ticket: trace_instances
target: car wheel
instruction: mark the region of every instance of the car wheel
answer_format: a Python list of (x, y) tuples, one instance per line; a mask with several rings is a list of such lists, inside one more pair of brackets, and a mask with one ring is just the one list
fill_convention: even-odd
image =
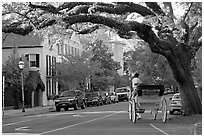
[(82, 102), (81, 109), (85, 109), (86, 105), (85, 106), (85, 102)]
[(95, 103), (97, 104), (98, 107), (100, 104), (100, 102)]
[(67, 110), (70, 108), (66, 107), (64, 109), (65, 111), (69, 111)]
[(74, 108), (74, 110), (78, 110), (79, 108), (77, 101)]
[(60, 112), (61, 108), (60, 107), (56, 107), (56, 111), (59, 112)]
[(174, 114), (174, 111), (172, 111), (168, 112), (172, 115)]

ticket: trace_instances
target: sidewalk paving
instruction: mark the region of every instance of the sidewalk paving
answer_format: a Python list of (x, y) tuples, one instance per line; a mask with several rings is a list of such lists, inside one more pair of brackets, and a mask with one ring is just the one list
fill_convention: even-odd
[(194, 135), (202, 135), (202, 122), (197, 122), (199, 123), (195, 123), (194, 128), (194, 132), (193, 130)]
[[(2, 120), (5, 119), (13, 118), (18, 117), (20, 117), (32, 115), (43, 114), (55, 111), (55, 107), (53, 106), (45, 106), (47, 107), (42, 107), (26, 108), (24, 113), (23, 111), (22, 113), (22, 109), (13, 110), (15, 109), (8, 110), (4, 110), (4, 114), (2, 110)], [(202, 135), (202, 119), (201, 122), (200, 122), (193, 124), (193, 129), (192, 133), (195, 135)]]
[(25, 112), (22, 112), (22, 109), (14, 109), (6, 110), (2, 111), (2, 119), (6, 119), (16, 117), (20, 117), (32, 115), (47, 113), (52, 111), (56, 111), (55, 110), (54, 106), (47, 106), (43, 107), (39, 107), (29, 108), (25, 108)]

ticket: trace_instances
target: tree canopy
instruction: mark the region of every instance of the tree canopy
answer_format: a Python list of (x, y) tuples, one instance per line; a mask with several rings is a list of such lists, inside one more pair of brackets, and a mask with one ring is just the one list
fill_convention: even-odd
[[(153, 53), (149, 50), (145, 44), (145, 43), (137, 42), (139, 43), (136, 43), (133, 50), (128, 50), (130, 51), (125, 52), (125, 56), (124, 59), (126, 63), (128, 68), (127, 69), (128, 73), (135, 72), (141, 73), (140, 78), (144, 84), (163, 84), (168, 86), (171, 85), (175, 85), (176, 81), (173, 78), (173, 76), (170, 68), (166, 59), (161, 55)], [(173, 83), (169, 83), (173, 81), (175, 82)]]

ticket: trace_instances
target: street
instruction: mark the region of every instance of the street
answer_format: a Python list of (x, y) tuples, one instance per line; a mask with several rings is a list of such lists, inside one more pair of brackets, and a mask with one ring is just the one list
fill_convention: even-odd
[[(44, 114), (34, 115), (7, 119), (3, 119), (2, 124), (2, 131), (4, 135), (11, 134), (25, 134), (48, 135), (188, 135), (192, 134), (192, 124), (182, 124), (172, 123), (168, 121), (164, 124), (161, 119), (161, 114), (159, 113), (157, 120), (153, 120), (153, 117), (149, 111), (148, 104), (144, 105), (144, 108), (146, 108), (146, 112), (142, 115), (142, 119), (137, 121), (138, 122), (134, 124), (129, 120), (127, 111), (128, 107), (128, 102), (121, 102), (117, 103), (108, 105), (98, 106), (89, 107), (83, 110), (73, 110), (71, 109), (67, 111), (56, 112), (52, 112)], [(174, 115), (168, 115), (168, 117), (172, 117)]]

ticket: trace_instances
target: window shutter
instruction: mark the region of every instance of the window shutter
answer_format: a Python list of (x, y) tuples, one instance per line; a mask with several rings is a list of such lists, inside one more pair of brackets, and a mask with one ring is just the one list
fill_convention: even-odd
[(29, 54), (25, 54), (25, 57), (28, 62), (29, 60)]
[(40, 62), (39, 58), (39, 54), (36, 54), (36, 67), (38, 67), (39, 69), (40, 65), (39, 67)]
[(48, 77), (48, 64), (49, 66), (48, 61), (48, 55), (46, 55), (46, 74)]

